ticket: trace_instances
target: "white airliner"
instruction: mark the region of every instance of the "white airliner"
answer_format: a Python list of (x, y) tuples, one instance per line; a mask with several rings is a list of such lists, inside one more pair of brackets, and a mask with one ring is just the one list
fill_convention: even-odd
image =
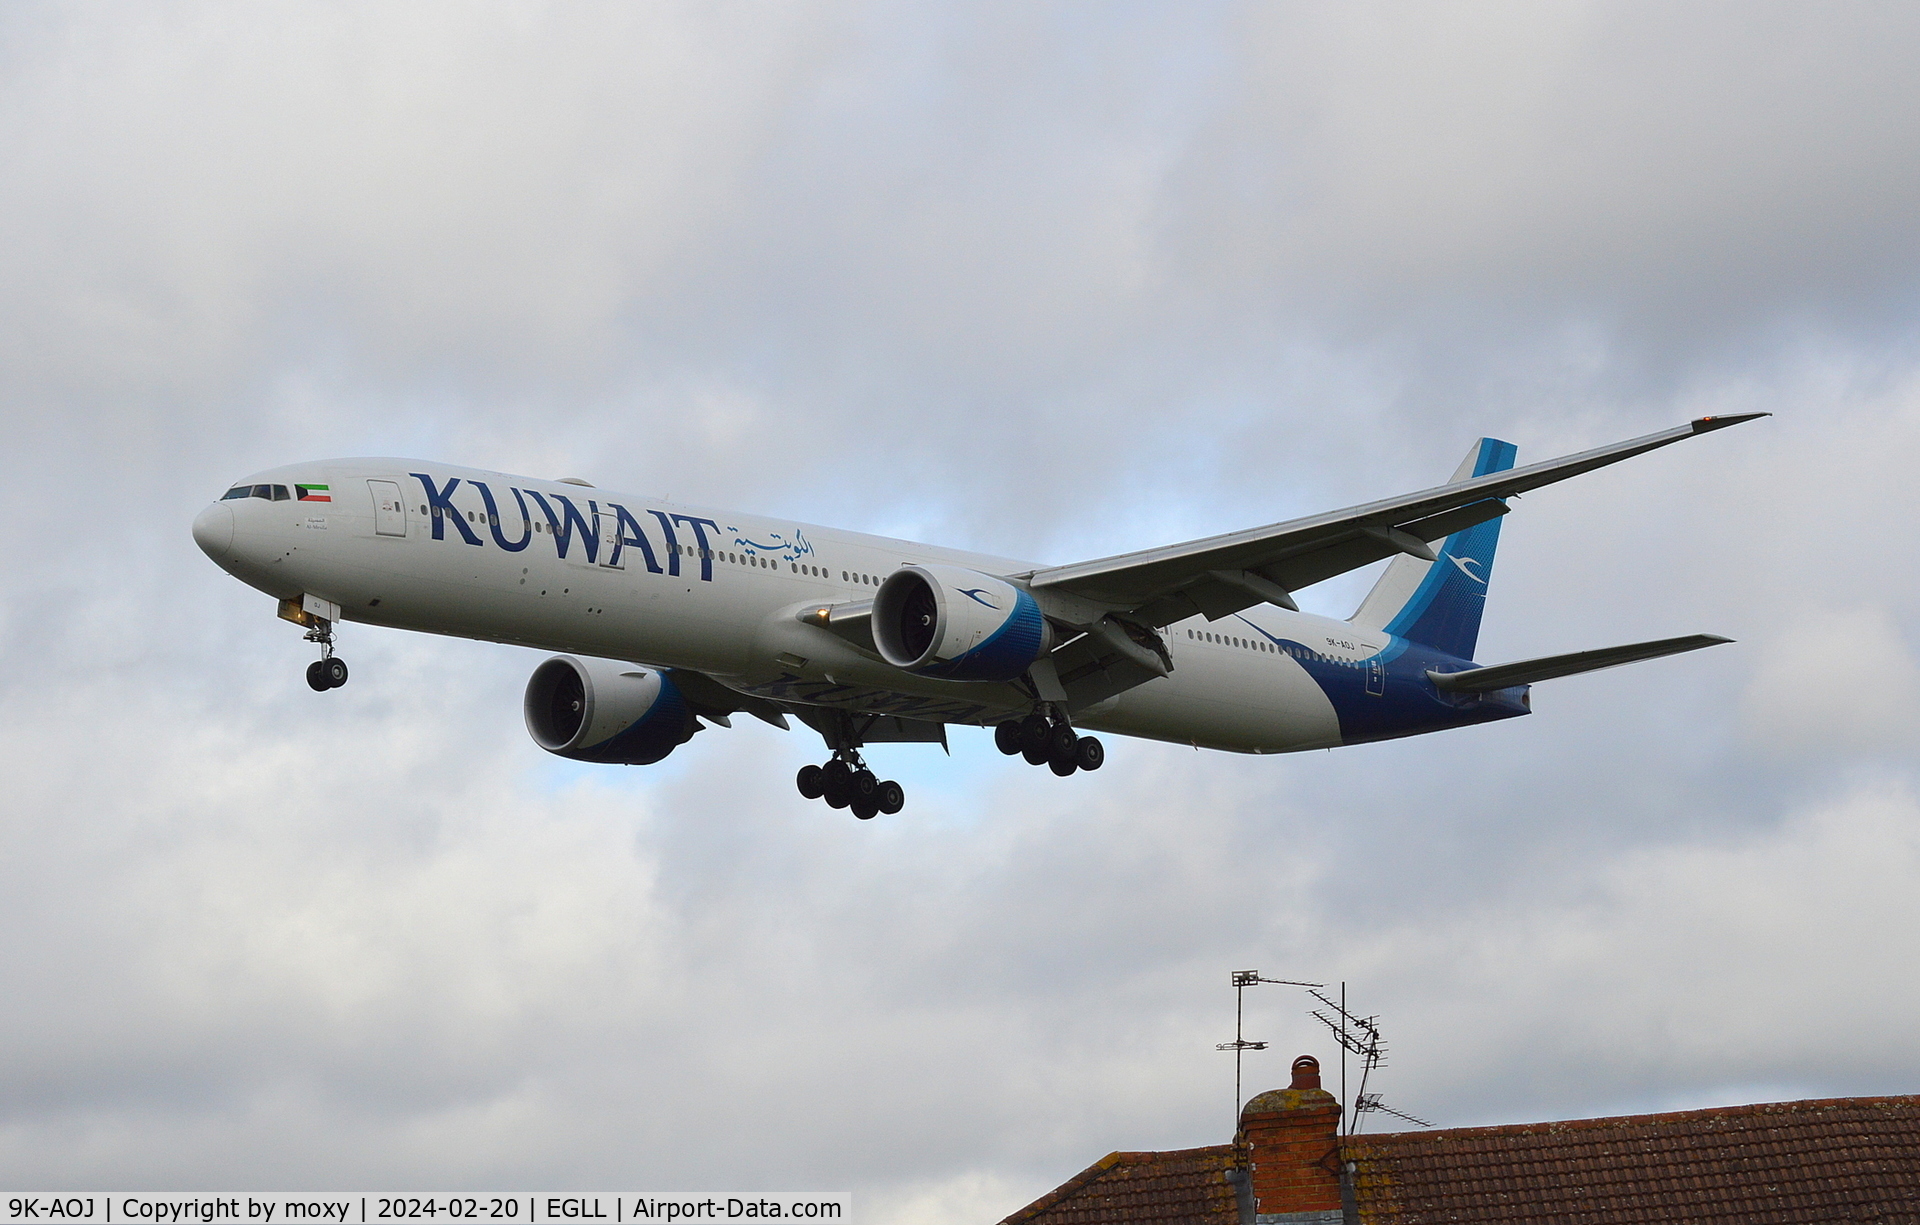
[[(1236, 752), (1283, 753), (1399, 737), (1528, 714), (1531, 683), (1728, 642), (1702, 634), (1484, 667), (1472, 662), (1505, 499), (1691, 437), (1767, 414), (1716, 417), (1553, 461), (1515, 469), (1513, 445), (1482, 438), (1448, 484), (1335, 512), (1097, 560), (1050, 566), (599, 490), (578, 479), (550, 481), (404, 459), (345, 459), (292, 465), (246, 477), (195, 519), (194, 540), (227, 572), (269, 595), (321, 650), (307, 679), (320, 692), (346, 683), (347, 666), (333, 651), (335, 625), (348, 621), (564, 651), (535, 668), (524, 695), (525, 723), (541, 748), (574, 760), (630, 764), (656, 763), (702, 728), (745, 712), (783, 728), (792, 715), (823, 735), (831, 760), (799, 771), (798, 790), (865, 819), (903, 806), (903, 790), (865, 767), (859, 749), (874, 742), (945, 742), (947, 724), (994, 726), (997, 747), (1063, 776), (1100, 767), (1105, 750), (1088, 729)], [(1344, 621), (1299, 612), (1293, 591), (1389, 557), (1394, 558), (1355, 614)]]

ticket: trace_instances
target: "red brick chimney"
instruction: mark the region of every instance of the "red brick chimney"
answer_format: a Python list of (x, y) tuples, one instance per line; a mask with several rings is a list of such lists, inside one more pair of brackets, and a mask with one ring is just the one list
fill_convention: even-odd
[(1242, 1110), (1239, 1139), (1249, 1153), (1254, 1220), (1261, 1225), (1340, 1225), (1343, 1216), (1336, 1147), (1341, 1105), (1320, 1086), (1318, 1060), (1303, 1054), (1292, 1064), (1293, 1078), (1289, 1089), (1264, 1092), (1250, 1100)]

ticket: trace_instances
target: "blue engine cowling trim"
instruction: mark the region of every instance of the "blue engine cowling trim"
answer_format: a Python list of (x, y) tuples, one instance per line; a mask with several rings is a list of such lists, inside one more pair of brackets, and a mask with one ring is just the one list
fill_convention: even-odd
[(1029, 593), (1016, 587), (1014, 607), (998, 630), (961, 656), (920, 669), (919, 674), (946, 679), (974, 681), (1006, 681), (1022, 676), (1039, 656), (1045, 642), (1045, 621), (1037, 603)]
[(605, 742), (588, 748), (577, 754), (580, 759), (606, 763), (649, 765), (660, 761), (691, 737), (698, 727), (684, 696), (672, 678), (671, 672), (661, 672), (658, 696), (645, 713), (631, 725)]

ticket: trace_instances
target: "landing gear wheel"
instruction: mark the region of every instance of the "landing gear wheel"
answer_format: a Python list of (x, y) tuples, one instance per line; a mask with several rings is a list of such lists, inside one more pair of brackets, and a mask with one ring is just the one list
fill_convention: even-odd
[(312, 689), (318, 692), (326, 691), (332, 687), (324, 672), (325, 661), (317, 660), (309, 664), (306, 673), (306, 681)]
[(1009, 720), (996, 725), (994, 733), (994, 740), (996, 748), (1005, 755), (1012, 756), (1020, 753), (1022, 746), (1022, 727), (1019, 721)]
[(861, 820), (869, 820), (876, 816), (880, 810), (876, 801), (872, 796), (855, 798), (852, 802), (851, 809), (854, 816)]
[(823, 798), (829, 807), (836, 809), (845, 809), (854, 800), (849, 789), (845, 787), (835, 787), (830, 784), (824, 793)]
[(836, 758), (821, 767), (823, 778), (823, 794), (830, 796), (837, 792), (846, 792), (850, 787), (853, 770), (845, 761)]
[(1065, 777), (1072, 775), (1078, 768), (1072, 758), (1064, 761), (1056, 760), (1050, 760), (1047, 765), (1056, 776)]
[(897, 814), (904, 807), (904, 791), (900, 784), (892, 780), (887, 780), (879, 784), (874, 796), (879, 812), (889, 815)]
[(796, 785), (799, 792), (804, 798), (811, 800), (821, 798), (826, 791), (822, 767), (810, 764), (800, 768), (796, 777)]
[(853, 773), (851, 780), (851, 792), (855, 799), (864, 801), (873, 799), (879, 785), (879, 780), (869, 769), (861, 768)]
[(1080, 770), (1091, 771), (1099, 769), (1104, 762), (1104, 747), (1100, 740), (1092, 736), (1085, 736), (1078, 739), (1075, 746), (1074, 760)]
[(1041, 764), (1046, 758), (1052, 726), (1043, 715), (1036, 713), (1028, 716), (1020, 722), (1020, 747), (1027, 760), (1032, 764)]
[(328, 688), (339, 688), (347, 682), (349, 675), (347, 665), (338, 656), (330, 656), (320, 661), (321, 672), (327, 682)]
[(1047, 759), (1051, 762), (1075, 762), (1078, 738), (1070, 726), (1059, 724), (1052, 728), (1049, 737)]

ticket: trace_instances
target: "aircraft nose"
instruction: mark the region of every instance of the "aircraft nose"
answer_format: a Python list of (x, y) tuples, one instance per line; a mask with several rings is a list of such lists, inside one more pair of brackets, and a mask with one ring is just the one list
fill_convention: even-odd
[(215, 503), (202, 511), (195, 519), (192, 530), (195, 542), (212, 559), (217, 562), (225, 560), (231, 549), (234, 532), (234, 516), (230, 507), (222, 503)]

